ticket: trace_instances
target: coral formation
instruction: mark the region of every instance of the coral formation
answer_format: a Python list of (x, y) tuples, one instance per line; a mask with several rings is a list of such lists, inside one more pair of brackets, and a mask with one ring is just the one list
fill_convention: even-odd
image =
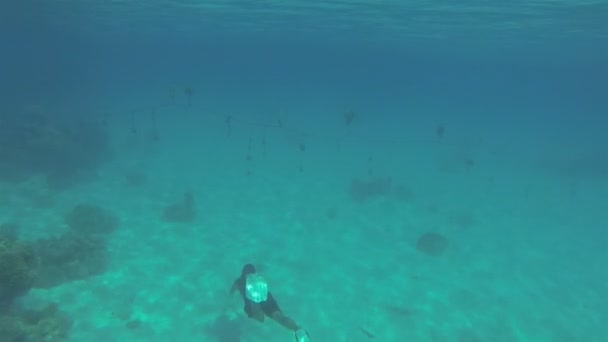
[(66, 223), (72, 231), (81, 234), (101, 236), (106, 235), (114, 231), (117, 227), (119, 223), (118, 219), (113, 215), (99, 206), (90, 204), (79, 204), (73, 208), (70, 212), (66, 214), (64, 218)]
[(18, 235), (19, 226), (14, 223), (9, 222), (1, 224), (0, 225), (0, 239), (3, 237), (7, 239), (14, 240), (16, 240)]
[(15, 298), (28, 292), (33, 285), (34, 277), (35, 256), (29, 246), (12, 239), (0, 236), (0, 303), (10, 304)]
[(125, 173), (124, 178), (125, 184), (127, 187), (134, 188), (142, 187), (148, 183), (148, 178), (147, 174), (139, 171), (133, 171)]
[(71, 320), (65, 314), (61, 312), (56, 304), (50, 304), (39, 310), (28, 310), (18, 313), (0, 313), (0, 337), (2, 341), (11, 342), (36, 341), (45, 341), (52, 342), (67, 341), (72, 324)]
[(186, 223), (190, 223), (194, 221), (196, 217), (195, 203), (193, 194), (189, 192), (185, 193), (182, 201), (168, 206), (164, 209), (163, 214), (163, 219), (169, 222)]
[(377, 198), (384, 197), (392, 200), (403, 201), (411, 200), (414, 194), (412, 192), (407, 186), (396, 183), (389, 177), (376, 177), (365, 180), (357, 179), (352, 180), (348, 192), (352, 200), (362, 203)]
[(71, 232), (69, 232), (60, 236), (38, 240), (32, 243), (32, 249), (37, 257), (38, 262), (36, 266), (36, 276), (34, 280), (34, 287), (41, 288), (47, 288), (59, 285), (66, 282), (85, 278), (103, 273), (107, 267), (108, 254), (105, 243), (102, 238)]
[(425, 254), (432, 256), (438, 256), (444, 253), (449, 245), (449, 240), (441, 234), (430, 232), (428, 232), (421, 235), (418, 239), (416, 245), (417, 250)]
[(106, 268), (107, 252), (104, 240), (96, 235), (109, 233), (115, 229), (118, 221), (112, 216), (95, 206), (78, 206), (65, 218), (72, 231), (59, 237), (44, 239), (25, 244), (16, 240), (16, 227), (5, 223), (1, 227), (4, 234), (0, 234), (0, 340), (12, 342), (33, 341), (67, 341), (71, 325), (70, 319), (58, 309), (57, 305), (51, 304), (41, 310), (26, 310), (14, 308), (13, 303), (16, 298), (25, 294), (33, 287), (52, 287), (71, 280), (84, 278), (104, 272)]
[(52, 185), (67, 185), (79, 179), (79, 175), (95, 170), (109, 156), (109, 147), (107, 133), (105, 127), (82, 117), (77, 118), (58, 115), (52, 115), (37, 107), (31, 107), (26, 109), (16, 110), (2, 118), (0, 129), (0, 180), (19, 180), (27, 178), (33, 175), (44, 175)]
[(338, 211), (337, 208), (333, 207), (331, 207), (327, 209), (325, 215), (327, 219), (332, 220), (336, 219), (338, 215)]
[(354, 179), (351, 183), (349, 190), (350, 197), (357, 202), (364, 202), (374, 198), (388, 195), (391, 191), (393, 186), (391, 178), (373, 178), (375, 179), (366, 180)]

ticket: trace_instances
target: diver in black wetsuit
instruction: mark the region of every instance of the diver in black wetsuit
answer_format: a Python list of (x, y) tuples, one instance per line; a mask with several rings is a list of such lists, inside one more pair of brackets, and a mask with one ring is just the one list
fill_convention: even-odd
[(294, 332), (296, 341), (301, 342), (310, 341), (307, 332), (291, 319), (282, 312), (273, 296), (268, 290), (268, 285), (264, 279), (257, 273), (254, 265), (250, 264), (246, 264), (242, 269), (241, 275), (234, 281), (230, 290), (231, 294), (238, 290), (244, 302), (244, 310), (248, 317), (263, 322), (266, 315), (284, 327)]

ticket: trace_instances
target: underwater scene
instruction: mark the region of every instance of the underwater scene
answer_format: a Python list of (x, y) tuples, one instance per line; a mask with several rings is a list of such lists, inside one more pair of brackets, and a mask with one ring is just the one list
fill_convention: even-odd
[(417, 0), (255, 0), (87, 0), (25, 0), (0, 3), (0, 342), (82, 341), (329, 342), (608, 342), (608, 0), (459, 1)]

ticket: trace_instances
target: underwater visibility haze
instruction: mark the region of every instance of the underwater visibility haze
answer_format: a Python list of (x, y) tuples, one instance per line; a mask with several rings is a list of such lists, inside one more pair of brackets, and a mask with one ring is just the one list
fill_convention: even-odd
[(557, 342), (608, 342), (608, 19), (608, 1), (540, 0), (531, 1), (339, 0), (313, 1), (174, 0), (124, 1), (26, 0), (0, 3), (0, 341), (138, 341), (283, 342), (309, 335), (310, 341)]

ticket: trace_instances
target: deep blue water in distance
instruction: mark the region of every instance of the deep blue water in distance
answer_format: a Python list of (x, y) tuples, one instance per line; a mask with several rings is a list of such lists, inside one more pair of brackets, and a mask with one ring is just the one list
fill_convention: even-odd
[[(283, 278), (297, 277), (293, 264), (319, 267), (319, 273), (333, 274), (355, 293), (365, 291), (353, 272), (378, 280), (370, 303), (400, 302), (392, 296), (401, 279), (434, 279), (424, 284), (404, 280), (403, 292), (420, 300), (399, 297), (412, 313), (404, 320), (390, 310), (366, 319), (340, 311), (351, 302), (345, 294), (312, 275), (299, 279), (329, 286), (317, 293), (344, 301), (315, 309), (294, 290), (281, 290), (282, 301), (323, 341), (361, 341), (367, 330), (380, 341), (395, 341), (405, 326), (411, 341), (607, 341), (608, 277), (605, 272), (608, 250), (608, 1), (600, 1), (338, 1), (99, 1), (27, 1), (0, 4), (0, 125), (34, 108), (48, 118), (85, 119), (104, 124), (112, 157), (90, 170), (96, 177), (70, 180), (74, 187), (48, 190), (54, 204), (40, 209), (21, 197), (32, 183), (0, 179), (5, 197), (0, 222), (17, 222), (24, 242), (60, 234), (62, 213), (79, 202), (94, 202), (113, 211), (123, 222), (110, 241), (112, 265), (100, 276), (42, 291), (30, 289), (23, 303), (57, 301), (74, 322), (69, 340), (163, 340), (180, 328), (180, 340), (221, 340), (227, 329), (206, 322), (233, 324), (243, 330), (242, 341), (291, 339), (279, 327), (250, 325), (237, 308), (228, 316), (211, 303), (199, 320), (161, 321), (185, 306), (187, 290), (151, 285), (149, 297), (175, 294), (174, 304), (154, 306), (137, 297), (130, 318), (142, 325), (125, 333), (122, 321), (101, 322), (105, 316), (80, 299), (62, 302), (62, 290), (89, 294), (103, 303), (106, 293), (96, 293), (94, 282), (140, 267), (160, 279), (170, 278), (144, 262), (153, 243), (143, 237), (169, 234), (167, 250), (151, 254), (166, 259), (185, 274), (199, 262), (215, 261), (209, 272), (230, 283), (246, 261), (259, 263)], [(190, 188), (196, 195), (196, 225), (178, 229), (160, 222), (158, 210)], [(415, 247), (417, 237), (427, 231), (438, 231), (450, 239), (450, 249), (439, 257), (423, 256)], [(390, 179), (391, 190), (362, 203), (350, 197), (356, 180)], [(126, 191), (120, 185), (125, 173), (146, 174), (144, 187)], [(118, 291), (131, 291), (144, 281), (135, 275), (113, 278)], [(292, 257), (268, 251), (268, 240), (286, 250), (306, 238), (306, 248), (294, 248)], [(221, 291), (201, 275), (185, 282), (205, 291)], [(217, 239), (198, 246), (209, 254), (182, 257), (191, 242)], [(343, 256), (324, 271), (308, 257), (334, 261), (329, 249)], [(45, 173), (29, 162), (20, 166), (36, 177)], [(391, 198), (397, 189), (407, 188), (407, 200)], [(330, 242), (351, 235), (342, 248)], [(400, 270), (380, 277), (383, 267)], [(356, 113), (352, 123), (345, 122), (348, 111)], [(15, 167), (7, 157), (1, 170)], [(236, 240), (220, 235), (232, 229)], [(6, 138), (1, 144), (23, 146)], [(284, 228), (265, 232), (273, 223)], [(254, 243), (249, 234), (261, 236)], [(357, 241), (368, 242), (362, 250)]]

